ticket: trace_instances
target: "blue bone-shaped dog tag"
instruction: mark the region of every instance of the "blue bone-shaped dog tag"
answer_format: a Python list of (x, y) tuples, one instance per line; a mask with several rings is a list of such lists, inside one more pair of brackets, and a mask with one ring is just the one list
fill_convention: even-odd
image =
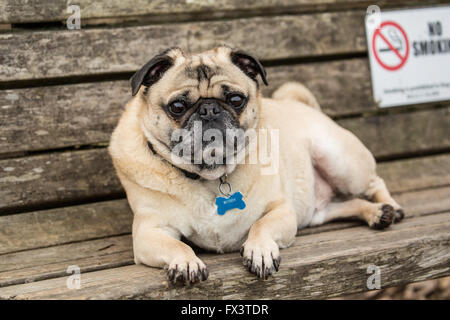
[(217, 197), (215, 201), (215, 202), (217, 206), (217, 212), (219, 215), (223, 215), (228, 211), (236, 208), (242, 210), (247, 206), (243, 200), (243, 195), (239, 192), (235, 192), (235, 193), (231, 195), (228, 197)]

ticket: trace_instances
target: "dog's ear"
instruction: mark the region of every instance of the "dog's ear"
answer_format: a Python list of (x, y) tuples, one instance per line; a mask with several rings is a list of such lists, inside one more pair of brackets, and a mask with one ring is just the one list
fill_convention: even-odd
[(139, 90), (142, 85), (149, 87), (158, 81), (163, 75), (174, 63), (174, 59), (167, 54), (171, 50), (166, 50), (166, 51), (154, 57), (149, 61), (139, 70), (132, 76), (130, 80), (132, 89), (132, 95), (135, 96)]
[(259, 73), (265, 85), (269, 85), (266, 78), (266, 70), (262, 65), (259, 60), (249, 54), (242, 51), (232, 51), (230, 55), (231, 60), (233, 64), (240, 68), (244, 73), (252, 79), (256, 81), (256, 78)]

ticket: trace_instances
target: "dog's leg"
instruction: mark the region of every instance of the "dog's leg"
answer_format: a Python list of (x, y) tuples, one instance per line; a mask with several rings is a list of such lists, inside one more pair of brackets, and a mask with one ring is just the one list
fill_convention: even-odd
[(295, 239), (297, 228), (297, 220), (296, 215), (292, 207), (284, 200), (276, 201), (269, 204), (266, 208), (267, 212), (263, 217), (253, 224), (249, 232), (248, 238), (243, 245), (241, 249), (244, 264), (251, 272), (264, 279), (278, 270), (280, 262), (279, 247), (283, 248), (290, 246)]
[(349, 131), (337, 126), (334, 122), (328, 121), (328, 125), (323, 127), (328, 130), (323, 130), (312, 139), (312, 155), (315, 167), (330, 185), (341, 194), (352, 196), (359, 196), (363, 195), (381, 205), (386, 204), (394, 209), (394, 221), (397, 222), (403, 218), (404, 214), (400, 206), (390, 195), (383, 180), (376, 173), (376, 163), (374, 157), (358, 138)]
[(350, 218), (355, 217), (367, 222), (370, 227), (376, 229), (383, 229), (389, 226), (394, 221), (394, 209), (391, 205), (382, 203), (374, 203), (359, 198), (341, 202), (330, 202), (322, 211), (316, 212), (310, 225), (313, 226), (322, 224), (332, 220)]
[(390, 205), (394, 208), (395, 212), (395, 216), (394, 221), (396, 223), (400, 221), (404, 218), (404, 212), (400, 205), (393, 199), (385, 184), (384, 180), (377, 176), (371, 181), (369, 189), (365, 193), (374, 200), (373, 201), (380, 203), (385, 203)]
[(205, 265), (195, 254), (191, 247), (177, 239), (178, 235), (168, 229), (158, 228), (146, 221), (135, 219), (133, 226), (133, 239), (134, 255), (136, 264), (143, 264), (155, 267), (168, 268), (168, 276), (169, 280), (174, 282), (181, 281), (185, 283), (192, 283), (208, 279), (208, 272)]

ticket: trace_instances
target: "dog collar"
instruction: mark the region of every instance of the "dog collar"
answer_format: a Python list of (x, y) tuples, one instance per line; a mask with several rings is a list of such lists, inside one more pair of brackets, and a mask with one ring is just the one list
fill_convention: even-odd
[[(193, 180), (198, 180), (201, 178), (200, 175), (196, 174), (197, 173), (192, 173), (188, 171), (181, 168), (177, 167), (172, 164), (171, 165), (175, 168), (176, 168), (181, 171), (184, 175), (186, 177)], [(166, 161), (166, 160), (157, 153), (154, 148), (152, 144), (148, 141), (147, 140), (147, 144), (149, 149), (152, 153), (157, 155), (161, 157), (162, 159)]]

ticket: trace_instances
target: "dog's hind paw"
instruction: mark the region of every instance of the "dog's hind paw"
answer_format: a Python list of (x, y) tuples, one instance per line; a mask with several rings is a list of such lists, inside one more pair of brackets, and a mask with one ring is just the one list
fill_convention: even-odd
[(400, 208), (396, 210), (395, 213), (394, 219), (394, 223), (398, 223), (399, 222), (403, 219), (405, 215), (403, 209)]
[(379, 230), (384, 229), (391, 225), (394, 220), (395, 212), (394, 208), (391, 205), (387, 204), (382, 204), (374, 216), (372, 222), (370, 223), (370, 227)]

